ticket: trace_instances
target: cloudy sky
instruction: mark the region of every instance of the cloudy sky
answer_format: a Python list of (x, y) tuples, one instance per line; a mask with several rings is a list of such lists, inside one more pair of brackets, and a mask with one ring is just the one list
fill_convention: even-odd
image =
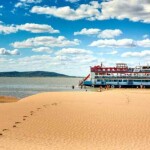
[(102, 61), (105, 66), (112, 66), (119, 62), (123, 62), (128, 63), (129, 66), (142, 65), (150, 64), (150, 0), (81, 0), (6, 0), (4, 1), (0, 0), (0, 67), (1, 71), (32, 71), (37, 70), (50, 71), (72, 75), (80, 75), (85, 76), (89, 71), (89, 66), (99, 65)]

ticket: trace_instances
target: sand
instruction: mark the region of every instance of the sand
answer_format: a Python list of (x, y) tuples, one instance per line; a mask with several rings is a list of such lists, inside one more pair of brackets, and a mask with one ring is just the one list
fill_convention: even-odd
[(4, 103), (17, 102), (19, 99), (15, 97), (9, 96), (0, 96), (0, 103)]
[(150, 90), (132, 89), (119, 89), (115, 90), (111, 90), (102, 92), (54, 92), (37, 94), (23, 99), (15, 103), (0, 103), (0, 150), (66, 150), (146, 150), (150, 149)]

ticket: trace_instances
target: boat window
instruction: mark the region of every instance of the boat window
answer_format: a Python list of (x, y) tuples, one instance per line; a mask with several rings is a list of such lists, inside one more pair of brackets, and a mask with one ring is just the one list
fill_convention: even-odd
[(134, 80), (134, 82), (141, 82), (141, 80)]
[(97, 82), (101, 82), (101, 80), (97, 80)]
[(142, 80), (142, 82), (149, 82), (149, 80)]
[(112, 80), (106, 80), (106, 82), (112, 82)]
[(127, 80), (123, 80), (123, 82), (127, 82)]
[(107, 80), (107, 82), (113, 82), (113, 80)]
[(99, 76), (95, 76), (95, 78), (99, 78)]
[(142, 69), (150, 69), (150, 66), (143, 66)]

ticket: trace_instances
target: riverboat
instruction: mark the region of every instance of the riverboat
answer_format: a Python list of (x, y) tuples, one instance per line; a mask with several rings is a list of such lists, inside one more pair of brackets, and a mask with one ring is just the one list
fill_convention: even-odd
[(140, 88), (150, 88), (150, 67), (149, 65), (143, 66), (140, 65), (135, 67), (128, 67), (127, 64), (123, 63), (117, 63), (115, 67), (107, 67), (103, 66), (103, 64), (97, 66), (91, 67), (90, 68), (90, 74), (79, 83), (79, 85), (89, 86), (98, 87), (102, 86), (103, 87), (108, 85), (111, 87), (119, 87)]

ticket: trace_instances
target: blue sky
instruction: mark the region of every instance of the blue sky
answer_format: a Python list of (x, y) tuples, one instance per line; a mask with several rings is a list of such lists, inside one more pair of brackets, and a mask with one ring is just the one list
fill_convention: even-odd
[(122, 62), (126, 63), (130, 66), (143, 65), (150, 64), (150, 0), (131, 0), (130, 2), (125, 0), (101, 0), (97, 1), (91, 0), (11, 0), (7, 1), (0, 1), (0, 65), (1, 71), (32, 71), (36, 70), (51, 71), (68, 74), (69, 75), (87, 75), (91, 66), (98, 65), (102, 62), (106, 66), (113, 66), (118, 62)]

